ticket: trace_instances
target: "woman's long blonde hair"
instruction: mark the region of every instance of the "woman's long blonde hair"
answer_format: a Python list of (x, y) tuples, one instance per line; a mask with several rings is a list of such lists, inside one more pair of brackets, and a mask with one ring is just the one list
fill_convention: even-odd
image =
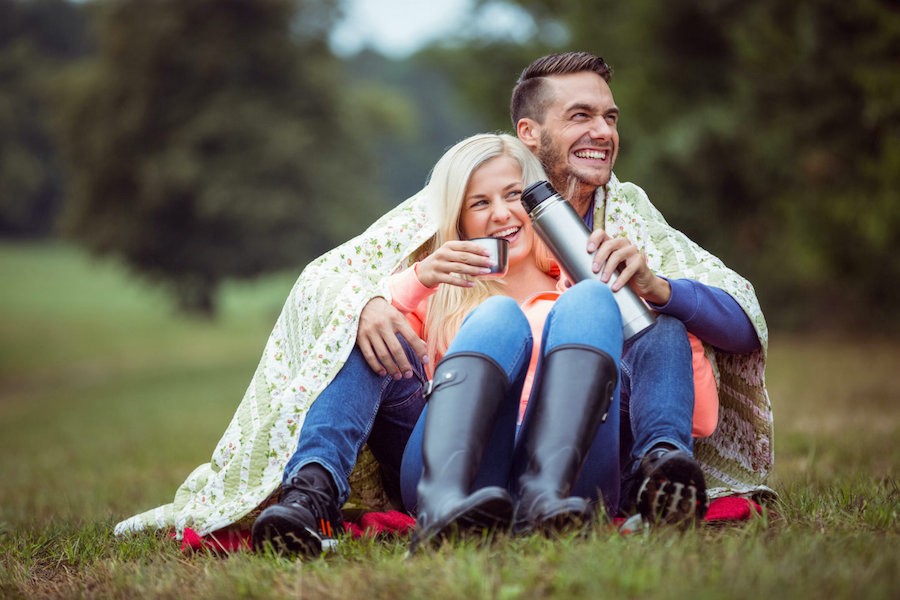
[[(487, 161), (500, 156), (506, 156), (515, 160), (521, 168), (523, 187), (546, 178), (540, 163), (520, 140), (507, 134), (478, 134), (456, 144), (445, 153), (432, 170), (426, 189), (427, 201), (430, 216), (438, 228), (430, 246), (432, 252), (447, 241), (463, 239), (459, 224), (467, 186), (472, 174)], [(503, 294), (503, 281), (474, 278), (475, 287), (467, 288), (444, 284), (430, 297), (425, 325), (426, 342), (430, 356), (437, 357), (444, 354), (467, 314), (490, 296)], [(550, 269), (549, 252), (536, 236), (531, 248), (537, 265), (546, 272)]]

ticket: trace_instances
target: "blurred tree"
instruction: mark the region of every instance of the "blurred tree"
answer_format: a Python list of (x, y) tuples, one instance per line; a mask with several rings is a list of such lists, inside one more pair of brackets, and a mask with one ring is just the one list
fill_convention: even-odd
[(326, 45), (326, 37), (336, 15), (335, 0), (117, 0), (101, 5), (97, 58), (72, 69), (58, 90), (59, 130), (72, 176), (72, 199), (64, 216), (65, 231), (96, 253), (121, 256), (136, 271), (170, 287), (183, 310), (212, 315), (216, 288), (225, 277), (250, 277), (268, 270), (300, 265), (382, 211), (381, 203), (359, 204), (368, 167), (363, 122), (343, 102), (339, 65)]
[(742, 117), (734, 139), (748, 144), (746, 176), (757, 180), (758, 197), (783, 221), (775, 230), (786, 235), (772, 244), (774, 251), (765, 253), (765, 270), (775, 275), (773, 286), (776, 298), (824, 324), (839, 319), (856, 327), (896, 330), (900, 322), (900, 287), (890, 283), (900, 278), (900, 43), (900, 4), (891, 0), (864, 0), (848, 3), (832, 0), (800, 0), (790, 3), (769, 1), (748, 5), (732, 30), (739, 77), (734, 81)]
[(88, 52), (85, 15), (82, 7), (62, 0), (0, 0), (0, 236), (38, 236), (50, 233), (62, 200), (63, 186), (57, 153), (51, 136), (45, 90), (47, 83), (62, 65)]
[[(900, 276), (900, 207), (897, 195), (900, 164), (900, 8), (894, 0), (816, 0), (739, 2), (732, 0), (687, 0), (661, 5), (653, 0), (583, 2), (579, 0), (505, 0), (525, 13), (521, 35), (513, 40), (471, 38), (438, 45), (430, 56), (454, 75), (456, 87), (498, 127), (509, 127), (506, 106), (515, 77), (530, 60), (551, 51), (586, 50), (605, 57), (614, 69), (612, 88), (622, 112), (618, 176), (642, 185), (670, 222), (753, 280), (772, 323), (778, 325), (828, 323), (900, 325), (900, 314), (892, 309), (900, 299), (900, 287), (887, 284)], [(497, 0), (481, 0), (479, 7), (498, 4)]]
[(347, 73), (354, 83), (348, 92), (353, 95), (353, 105), (365, 110), (374, 129), (373, 143), (379, 165), (374, 184), (384, 191), (393, 203), (398, 203), (422, 188), (434, 164), (447, 148), (473, 132), (484, 130), (486, 119), (462, 108), (447, 75), (416, 56), (401, 60), (388, 58), (372, 51), (364, 51), (347, 60)]

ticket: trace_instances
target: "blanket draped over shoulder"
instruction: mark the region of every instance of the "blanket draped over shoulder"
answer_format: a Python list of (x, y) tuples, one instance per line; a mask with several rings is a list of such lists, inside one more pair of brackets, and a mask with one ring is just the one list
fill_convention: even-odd
[[(202, 536), (227, 527), (246, 527), (266, 504), (278, 496), (284, 467), (294, 451), (308, 408), (341, 368), (355, 343), (360, 312), (369, 300), (379, 295), (390, 300), (386, 276), (406, 266), (435, 231), (427, 215), (424, 194), (419, 193), (396, 207), (360, 235), (313, 261), (304, 269), (294, 285), (270, 335), (259, 364), (235, 414), (209, 460), (195, 469), (176, 492), (173, 502), (120, 521), (114, 531), (119, 535), (148, 528), (174, 528), (180, 536), (186, 526)], [(751, 320), (762, 342), (761, 351), (739, 355), (716, 354), (707, 347), (718, 380), (720, 404), (718, 426), (712, 437), (696, 440), (695, 455), (704, 468), (712, 496), (762, 490), (773, 460), (772, 415), (764, 380), (767, 328), (751, 284), (669, 225), (639, 187), (613, 179), (598, 191), (595, 219), (610, 235), (627, 237), (643, 250), (652, 271), (670, 278), (691, 278), (724, 290), (735, 298)], [(369, 453), (364, 452), (350, 478), (352, 495), (344, 509), (387, 510), (391, 508), (379, 482), (377, 466)]]

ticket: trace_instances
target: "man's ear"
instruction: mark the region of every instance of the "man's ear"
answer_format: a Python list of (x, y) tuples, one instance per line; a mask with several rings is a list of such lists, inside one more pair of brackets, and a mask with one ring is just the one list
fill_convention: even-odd
[(516, 133), (518, 137), (532, 152), (536, 152), (540, 145), (540, 125), (534, 120), (530, 118), (521, 118), (516, 125)]

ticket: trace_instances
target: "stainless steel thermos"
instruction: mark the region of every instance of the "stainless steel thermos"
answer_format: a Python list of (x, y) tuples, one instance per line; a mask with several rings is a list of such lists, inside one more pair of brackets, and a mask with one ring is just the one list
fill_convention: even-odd
[[(582, 219), (571, 205), (559, 195), (547, 181), (539, 181), (527, 187), (522, 193), (521, 200), (531, 219), (535, 230), (556, 258), (565, 274), (573, 284), (588, 278), (599, 278), (600, 274), (592, 271), (593, 256), (586, 251), (590, 231)], [(627, 339), (655, 323), (656, 317), (642, 299), (626, 286), (614, 293), (623, 321), (623, 338)], [(618, 275), (614, 272), (607, 284), (612, 285)]]

